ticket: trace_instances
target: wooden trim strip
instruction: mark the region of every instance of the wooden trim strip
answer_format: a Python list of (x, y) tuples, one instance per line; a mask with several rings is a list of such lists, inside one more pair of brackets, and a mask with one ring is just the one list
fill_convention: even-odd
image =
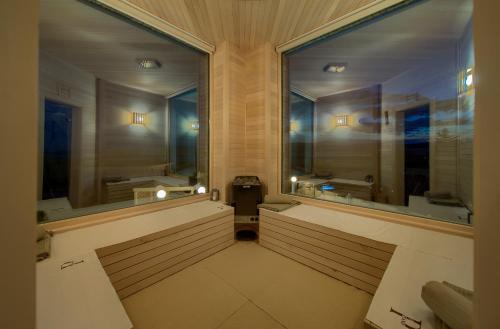
[(474, 230), (472, 226), (469, 226), (431, 219), (390, 212), (368, 208), (337, 203), (329, 201), (289, 195), (283, 194), (303, 204), (317, 207), (325, 209), (343, 212), (393, 223), (449, 234), (460, 236), (472, 239), (474, 236)]
[(305, 43), (332, 32), (366, 17), (377, 13), (400, 3), (407, 1), (408, 0), (376, 0), (349, 13), (303, 34), (277, 46), (276, 51), (280, 54), (291, 49), (298, 47)]
[(379, 250), (369, 247), (363, 246), (359, 243), (347, 240), (332, 236), (325, 232), (313, 230), (296, 225), (291, 220), (290, 222), (282, 221), (268, 217), (261, 217), (260, 221), (265, 222), (270, 219), (272, 219), (270, 223), (281, 228), (285, 229), (317, 239), (346, 249), (352, 250), (365, 255), (387, 262), (391, 260), (392, 253), (387, 252)]
[(105, 256), (100, 259), (102, 266), (105, 267), (117, 262), (122, 261), (126, 259), (152, 250), (182, 239), (193, 236), (201, 232), (223, 224), (229, 222), (233, 223), (232, 216), (226, 216), (228, 217), (223, 217), (178, 232), (138, 245), (136, 247), (127, 249)]
[(329, 267), (319, 263), (300, 255), (280, 247), (267, 240), (265, 236), (264, 238), (260, 237), (259, 243), (263, 246), (301, 263), (321, 272), (355, 287), (365, 291), (373, 295), (375, 292), (377, 287), (367, 283), (335, 270)]
[(135, 19), (183, 42), (193, 47), (208, 53), (213, 53), (215, 50), (215, 46), (204, 40), (203, 40), (196, 36), (154, 15), (138, 6), (133, 4), (126, 0), (98, 0), (98, 2), (115, 10)]
[(384, 269), (380, 269), (370, 265), (363, 263), (351, 258), (340, 255), (330, 251), (302, 241), (301, 239), (295, 239), (271, 229), (273, 227), (267, 226), (261, 226), (260, 230), (261, 234), (268, 236), (277, 240), (279, 240), (295, 247), (300, 248), (340, 264), (375, 277), (381, 279), (385, 271)]
[(209, 196), (205, 193), (200, 195), (187, 196), (180, 198), (131, 207), (109, 211), (94, 214), (46, 223), (42, 224), (42, 227), (51, 232), (57, 234), (72, 230), (96, 225), (127, 218), (146, 214), (176, 207), (209, 200)]
[(342, 247), (302, 234), (286, 229), (280, 228), (268, 223), (261, 220), (260, 227), (271, 230), (277, 232), (290, 238), (304, 242), (317, 247), (346, 258), (352, 259), (360, 263), (364, 264), (383, 270), (387, 268), (389, 262), (372, 257), (347, 248)]
[(228, 209), (228, 210), (201, 218), (191, 222), (186, 223), (161, 231), (154, 233), (138, 238), (130, 240), (124, 242), (109, 246), (97, 249), (96, 252), (99, 258), (103, 258), (106, 256), (128, 249), (132, 247), (158, 239), (190, 228), (196, 226), (218, 219), (224, 217), (228, 216), (232, 217), (233, 213), (233, 209)]
[[(230, 246), (234, 243), (233, 236), (231, 235), (231, 239), (221, 243), (215, 246), (205, 250), (200, 253), (193, 256), (174, 265), (163, 271), (157, 273), (133, 285), (127, 287), (121, 290), (117, 291), (119, 297), (123, 299), (169, 276), (213, 254)], [(184, 258), (191, 254), (183, 254)]]

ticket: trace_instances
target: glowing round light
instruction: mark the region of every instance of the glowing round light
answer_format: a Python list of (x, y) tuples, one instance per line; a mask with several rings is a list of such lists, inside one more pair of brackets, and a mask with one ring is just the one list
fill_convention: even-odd
[(202, 194), (206, 193), (206, 188), (204, 186), (200, 186), (199, 188), (198, 186), (197, 192), (198, 194)]
[(473, 82), (473, 76), (472, 74), (468, 74), (466, 77), (465, 82), (466, 86), (468, 87), (472, 86)]
[(157, 191), (156, 194), (157, 198), (159, 199), (163, 199), (165, 198), (167, 194), (165, 190), (161, 189)]
[(296, 176), (292, 176), (291, 178), (291, 182), (295, 182), (294, 183), (298, 181), (296, 180), (298, 180)]

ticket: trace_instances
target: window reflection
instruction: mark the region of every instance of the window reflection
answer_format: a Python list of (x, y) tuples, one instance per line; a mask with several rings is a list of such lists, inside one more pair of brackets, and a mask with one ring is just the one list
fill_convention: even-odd
[(40, 118), (39, 153), (39, 221), (49, 221), (79, 216), (146, 203), (166, 200), (196, 194), (208, 185), (208, 101), (208, 55), (115, 15), (111, 15), (103, 8), (76, 0), (60, 1), (49, 0), (41, 2), (39, 69)]
[[(323, 38), (304, 47), (292, 50), (283, 55), (284, 89), (282, 191), (308, 197), (470, 225), (472, 217), (472, 156), (474, 101), (474, 65), (472, 31), (472, 0), (432, 0), (415, 2), (371, 21), (359, 24), (346, 31)], [(310, 101), (313, 123), (310, 127), (311, 140), (304, 138), (297, 139), (297, 90)], [(304, 153), (312, 156), (311, 162), (305, 161)]]

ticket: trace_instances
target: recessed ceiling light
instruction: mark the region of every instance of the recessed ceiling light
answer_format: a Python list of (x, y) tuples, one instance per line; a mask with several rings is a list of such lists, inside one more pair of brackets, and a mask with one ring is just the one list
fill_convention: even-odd
[(157, 69), (161, 68), (162, 64), (156, 59), (152, 58), (137, 58), (136, 61), (141, 69), (145, 69), (148, 70), (153, 69)]
[(340, 73), (345, 71), (347, 67), (347, 63), (328, 63), (323, 69), (324, 72), (336, 73)]

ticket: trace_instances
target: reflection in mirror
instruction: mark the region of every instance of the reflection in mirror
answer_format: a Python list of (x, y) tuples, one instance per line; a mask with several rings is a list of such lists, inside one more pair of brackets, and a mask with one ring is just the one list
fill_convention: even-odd
[(474, 65), (472, 31), (472, 0), (430, 0), (407, 3), (368, 21), (358, 23), (341, 32), (329, 35), (283, 54), (283, 119), (282, 192), (329, 201), (463, 224), (472, 224), (472, 158), (474, 99)]
[(208, 55), (128, 20), (104, 8), (76, 0), (43, 0), (41, 6), (39, 49), (39, 85), (40, 107), (38, 214), (39, 222), (63, 219), (191, 195), (206, 191), (208, 178)]

